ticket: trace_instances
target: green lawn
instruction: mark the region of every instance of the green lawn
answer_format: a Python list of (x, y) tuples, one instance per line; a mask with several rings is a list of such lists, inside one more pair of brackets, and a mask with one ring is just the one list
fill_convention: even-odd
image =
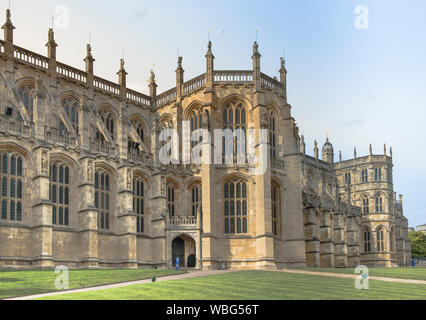
[[(58, 275), (52, 270), (22, 270), (18, 271), (0, 270), (0, 299), (11, 297), (23, 296), (42, 293), (57, 291), (55, 287), (55, 280)], [(158, 277), (181, 273), (174, 270), (152, 270), (141, 269), (137, 270), (69, 270), (69, 288), (72, 289), (122, 282), (137, 280), (149, 279), (153, 277)]]
[[(386, 277), (390, 278), (409, 279), (422, 280), (426, 281), (426, 268), (416, 267), (418, 268), (401, 267), (403, 268), (369, 268), (369, 276)], [(330, 272), (335, 273), (354, 274), (354, 268), (310, 268), (308, 269), (300, 269), (303, 270), (307, 270), (317, 272)]]
[(327, 277), (323, 276), (261, 271), (243, 271), (233, 273), (197, 278), (161, 282), (88, 292), (47, 297), (47, 299), (68, 300), (154, 300), (158, 299), (167, 300), (246, 300), (259, 299), (263, 300), (334, 299), (371, 299), (375, 300), (398, 299), (426, 299), (426, 285), (395, 283), (369, 280), (369, 290), (357, 290), (354, 286), (354, 279)]

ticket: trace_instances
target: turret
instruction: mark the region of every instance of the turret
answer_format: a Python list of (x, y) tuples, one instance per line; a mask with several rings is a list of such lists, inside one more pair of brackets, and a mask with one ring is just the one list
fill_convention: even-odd
[(126, 77), (128, 73), (126, 71), (124, 67), (125, 63), (124, 59), (120, 59), (120, 68), (118, 72), (117, 71), (118, 79), (118, 84), (123, 87), (126, 87)]
[(304, 138), (304, 135), (302, 135), (301, 138), (301, 145), (300, 143), (301, 148), (301, 152), (302, 154), (306, 154), (306, 146)]
[(155, 74), (153, 70), (151, 68), (150, 73), (151, 75), (149, 80), (150, 96), (151, 98), (155, 98), (157, 94), (157, 85), (155, 79)]
[(94, 67), (93, 63), (95, 60), (92, 55), (92, 49), (90, 44), (87, 44), (86, 49), (86, 57), (84, 60), (86, 64), (86, 72), (89, 74), (93, 75), (94, 71)]
[(214, 76), (214, 60), (215, 58), (212, 52), (212, 44), (210, 40), (208, 43), (208, 50), (205, 57), (206, 57), (206, 88), (211, 89), (213, 88)]
[(319, 153), (318, 144), (316, 140), (314, 142), (314, 157), (317, 159), (319, 159)]
[(184, 70), (182, 66), (182, 57), (178, 57), (178, 61), (177, 64), (178, 66), (176, 70), (176, 80), (177, 96), (179, 97), (183, 95), (184, 74)]
[(13, 31), (15, 28), (12, 23), (11, 20), (11, 14), (9, 9), (7, 9), (6, 12), (6, 21), (2, 28), (4, 31), (5, 51), (5, 53), (9, 55), (13, 55)]
[(51, 27), (48, 32), (48, 43), (47, 41), (46, 46), (48, 49), (48, 57), (51, 59), (55, 60), (56, 58), (56, 47), (58, 46), (54, 38), (54, 31)]
[(285, 65), (285, 60), (282, 56), (281, 59), (281, 67), (279, 71), (280, 73), (280, 81), (283, 87), (283, 94), (285, 102), (286, 104), (287, 102), (287, 90), (286, 81), (287, 71)]
[(328, 136), (327, 135), (326, 141), (322, 149), (322, 160), (328, 163), (334, 163), (334, 150), (332, 145), (329, 140)]
[(253, 65), (253, 79), (255, 83), (259, 83), (260, 81), (261, 76), (260, 71), (260, 63), (261, 53), (260, 55), (258, 48), (258, 44), (256, 40), (253, 45), (253, 53), (252, 57)]

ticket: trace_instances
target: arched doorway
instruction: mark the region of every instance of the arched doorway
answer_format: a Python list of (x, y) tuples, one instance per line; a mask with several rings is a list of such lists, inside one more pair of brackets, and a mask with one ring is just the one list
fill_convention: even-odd
[(176, 260), (178, 256), (180, 259), (180, 265), (181, 267), (185, 267), (185, 242), (182, 238), (178, 237), (174, 239), (172, 243), (172, 266), (176, 267)]
[(187, 264), (188, 268), (195, 268), (196, 264), (196, 258), (195, 254), (190, 254), (188, 257), (188, 259)]

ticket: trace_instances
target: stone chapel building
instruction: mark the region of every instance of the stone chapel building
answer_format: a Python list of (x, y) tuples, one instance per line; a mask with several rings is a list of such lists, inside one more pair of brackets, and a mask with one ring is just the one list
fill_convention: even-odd
[[(364, 156), (334, 163), (334, 150), (328, 138), (322, 149), (321, 159), (316, 141), (313, 157), (306, 154), (304, 138), (299, 131), (287, 100), (285, 60), (281, 59), (280, 79), (272, 78), (261, 72), (261, 56), (256, 42), (252, 49), (253, 70), (231, 71), (215, 70), (211, 42), (206, 55), (206, 73), (185, 82), (181, 57), (178, 61), (176, 72), (176, 87), (158, 95), (155, 74), (151, 72), (148, 96), (127, 88), (124, 61), (120, 64), (117, 84), (98, 77), (94, 73), (94, 58), (88, 44), (83, 71), (58, 61), (53, 29), (48, 31), (47, 57), (16, 46), (13, 40), (14, 27), (7, 9), (3, 41), (0, 41), (0, 267), (51, 268), (58, 264), (78, 268), (133, 268), (172, 267), (179, 256), (182, 266), (204, 269), (272, 269), (290, 267), (352, 267), (362, 264), (370, 266), (388, 266), (407, 265), (411, 258), (407, 219), (403, 215), (402, 195), (397, 199), (393, 184), (392, 151)], [(180, 134), (184, 120), (191, 122), (191, 129), (268, 129), (268, 154), (266, 174), (249, 175), (250, 164), (234, 161), (229, 164), (163, 164), (159, 161), (160, 133), (163, 128), (173, 128)]]

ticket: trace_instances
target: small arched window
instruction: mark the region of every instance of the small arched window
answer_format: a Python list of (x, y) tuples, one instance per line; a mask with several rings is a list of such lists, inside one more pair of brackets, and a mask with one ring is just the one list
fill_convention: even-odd
[(368, 214), (369, 212), (369, 200), (368, 196), (364, 196), (362, 199), (362, 209), (364, 214)]
[(79, 130), (78, 123), (78, 104), (77, 100), (72, 97), (67, 97), (62, 100), (62, 104), (66, 114), (67, 114), (68, 118), (76, 132), (78, 135)]
[(144, 233), (145, 231), (145, 200), (144, 202), (145, 196), (145, 186), (143, 180), (139, 178), (134, 178), (133, 183), (133, 210), (136, 215), (137, 215), (137, 232), (140, 233)]
[[(33, 120), (33, 115), (34, 103), (33, 96), (34, 88), (31, 84), (27, 84), (20, 87), (18, 92), (27, 112), (29, 117), (32, 122)], [(21, 116), (19, 113), (19, 117), (21, 118)]]
[(375, 168), (375, 181), (382, 181), (382, 169), (380, 168)]
[(248, 223), (247, 219), (248, 215), (247, 198), (247, 184), (245, 181), (237, 180), (233, 180), (228, 182), (224, 186), (224, 218), (225, 234), (239, 234), (248, 232)]
[(70, 170), (68, 166), (60, 162), (53, 162), (50, 166), (49, 174), (50, 180), (49, 198), (53, 205), (52, 210), (52, 224), (62, 226), (69, 226), (70, 222)]
[(23, 184), (22, 171), (23, 161), (21, 156), (7, 153), (2, 153), (0, 157), (1, 164), (0, 179), (0, 189), (1, 217), (3, 220), (22, 221)]
[(379, 227), (376, 232), (377, 242), (377, 251), (380, 252), (384, 252), (384, 234), (383, 227)]
[(170, 183), (167, 187), (167, 201), (168, 205), (169, 217), (172, 218), (175, 216), (175, 189), (173, 185), (171, 184)]
[(273, 182), (272, 181), (271, 188), (271, 194), (272, 216), (272, 231), (274, 235), (279, 236), (281, 233), (281, 198), (280, 189), (279, 185)]
[(365, 229), (364, 232), (364, 252), (371, 252), (371, 235), (369, 230), (367, 229)]
[(109, 174), (101, 170), (100, 170), (95, 173), (95, 206), (98, 212), (98, 229), (109, 230), (110, 228), (110, 178)]
[(199, 207), (201, 211), (202, 209), (202, 192), (201, 185), (197, 185), (193, 187), (191, 191), (191, 215), (196, 218), (198, 209)]
[(377, 195), (375, 201), (376, 209), (376, 213), (383, 213), (383, 196), (381, 195)]

